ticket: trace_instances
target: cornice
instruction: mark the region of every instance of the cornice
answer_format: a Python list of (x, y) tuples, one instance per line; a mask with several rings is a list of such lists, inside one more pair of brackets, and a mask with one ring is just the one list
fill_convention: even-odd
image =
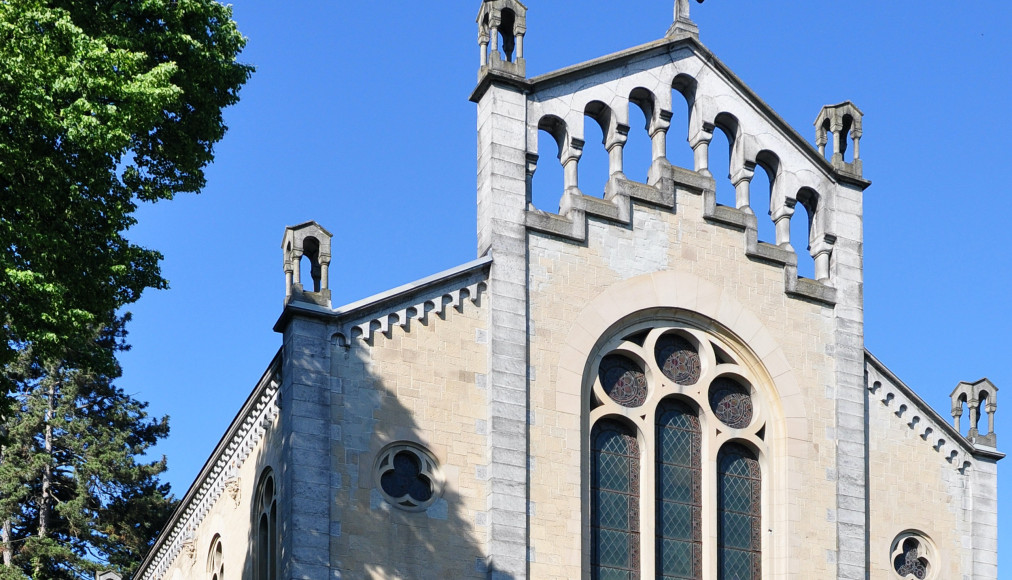
[(1004, 458), (1005, 454), (992, 450), (976, 447), (961, 434), (878, 359), (866, 350), (866, 365), (870, 366), (886, 380), (888, 385), (869, 380), (867, 387), (872, 399), (887, 407), (892, 408), (897, 416), (907, 421), (907, 426), (916, 432), (920, 438), (929, 444), (959, 471), (964, 472), (969, 457), (994, 461)]
[(277, 415), (282, 353), (280, 349), (252, 392), (173, 513), (133, 578), (140, 580), (153, 580), (162, 578), (173, 562), (187, 545), (192, 545), (193, 535), (208, 513), (237, 474), (242, 465), (259, 443)]

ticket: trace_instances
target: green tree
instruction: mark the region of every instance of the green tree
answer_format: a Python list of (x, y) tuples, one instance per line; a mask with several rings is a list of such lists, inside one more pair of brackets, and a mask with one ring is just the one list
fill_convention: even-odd
[[(72, 350), (84, 368), (109, 375), (115, 366), (114, 354), (96, 344), (92, 334), (109, 313), (137, 300), (144, 289), (166, 287), (159, 270), (160, 253), (131, 244), (123, 234), (133, 223), (137, 202), (170, 199), (178, 192), (198, 192), (205, 185), (204, 169), (213, 157), (213, 147), (226, 133), (221, 111), (238, 100), (238, 92), (253, 70), (236, 60), (245, 42), (231, 18), (231, 9), (212, 0), (0, 0), (0, 318), (3, 322), (0, 364), (8, 363), (26, 349), (40, 360), (54, 361)], [(0, 396), (14, 388), (9, 375), (0, 376)]]
[[(78, 366), (73, 353), (67, 353), (58, 360), (41, 362), (28, 348), (20, 352), (17, 360), (7, 368), (15, 385), (13, 414), (2, 426), (7, 432), (7, 444), (0, 449), (0, 578), (79, 579), (93, 577), (96, 570), (112, 568), (126, 574), (136, 568), (175, 504), (168, 496), (168, 486), (157, 479), (165, 469), (165, 460), (143, 460), (143, 454), (168, 432), (167, 418), (150, 419), (143, 404), (112, 385), (120, 370), (115, 365), (112, 373), (99, 373)], [(123, 319), (113, 321), (94, 338), (95, 348), (116, 352), (125, 349)]]

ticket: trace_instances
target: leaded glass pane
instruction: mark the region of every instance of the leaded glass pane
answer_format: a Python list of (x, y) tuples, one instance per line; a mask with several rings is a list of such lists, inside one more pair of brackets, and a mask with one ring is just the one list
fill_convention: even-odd
[(918, 580), (922, 580), (927, 577), (928, 565), (927, 560), (920, 556), (920, 547), (918, 541), (914, 539), (907, 539), (903, 545), (903, 552), (894, 561), (896, 572), (902, 577), (912, 576)]
[(700, 430), (698, 418), (690, 407), (679, 402), (667, 400), (658, 407), (656, 426), (657, 479), (656, 484), (656, 523), (657, 577), (664, 579), (697, 579), (701, 577), (701, 509)]
[(700, 358), (696, 349), (689, 341), (675, 334), (666, 334), (657, 341), (655, 348), (655, 355), (657, 363), (666, 377), (679, 384), (686, 385), (695, 384), (700, 378)]
[(758, 461), (752, 452), (740, 445), (730, 444), (720, 451), (718, 459), (718, 580), (761, 580), (761, 475)]
[(709, 398), (712, 411), (726, 425), (733, 428), (745, 428), (751, 423), (753, 412), (751, 396), (748, 389), (734, 380), (726, 377), (720, 377), (711, 384), (709, 392)]
[(639, 452), (636, 438), (619, 422), (604, 420), (595, 425), (591, 436), (593, 449), (592, 496), (592, 577), (601, 580), (615, 579), (632, 580), (639, 577), (639, 517), (638, 504)]
[(599, 375), (602, 386), (606, 394), (618, 404), (628, 407), (636, 407), (642, 405), (647, 399), (647, 384), (645, 374), (639, 365), (627, 357), (613, 354), (603, 358), (599, 367)]

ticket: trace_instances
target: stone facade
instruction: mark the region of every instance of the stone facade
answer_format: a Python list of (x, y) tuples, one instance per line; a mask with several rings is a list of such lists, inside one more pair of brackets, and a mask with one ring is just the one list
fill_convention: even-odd
[[(851, 102), (823, 107), (816, 120), (815, 146), (802, 138), (701, 44), (686, 1), (676, 2), (674, 22), (666, 38), (537, 78), (525, 77), (526, 7), (516, 0), (485, 0), (478, 15), (479, 81), (472, 97), (478, 109), (477, 261), (343, 307), (332, 308), (327, 281), (331, 257), (330, 234), (314, 221), (287, 229), (283, 243), (287, 290), (284, 311), (275, 328), (284, 338), (281, 350), (135, 578), (210, 578), (218, 540), (226, 576), (247, 579), (417, 578), (590, 579), (609, 566), (629, 569), (629, 577), (653, 578), (667, 565), (691, 567), (693, 578), (728, 578), (732, 558), (747, 558), (749, 579), (997, 579), (996, 439), (992, 429), (998, 389), (987, 380), (960, 384), (953, 393), (953, 427), (863, 348), (862, 225), (861, 111)], [(667, 486), (660, 410), (668, 405), (692, 416), (692, 486), (690, 536), (681, 543), (690, 555), (672, 564), (656, 538), (669, 533), (661, 490)], [(621, 529), (604, 528), (601, 501), (615, 489), (603, 487), (597, 435), (605, 426), (628, 434), (630, 464)], [(726, 492), (731, 451), (753, 470), (749, 546), (730, 545)], [(631, 181), (622, 169), (631, 106), (642, 109), (653, 146), (647, 182)], [(610, 175), (603, 198), (580, 190), (578, 164), (586, 147), (606, 148)], [(558, 213), (532, 205), (533, 174), (557, 155), (563, 170)], [(736, 204), (718, 205), (709, 157), (729, 154)], [(695, 373), (675, 379), (661, 353), (664, 339), (681, 350)], [(769, 216), (755, 214), (751, 181), (758, 170), (769, 177)], [(668, 163), (667, 146), (684, 138), (695, 152), (693, 168)], [(612, 563), (602, 557), (606, 532), (630, 547)], [(292, 279), (301, 259), (311, 261), (312, 291)], [(758, 219), (775, 222), (775, 243), (758, 241)], [(605, 143), (587, 143), (584, 120), (599, 123)], [(791, 239), (791, 219), (807, 219), (809, 239)], [(715, 130), (726, 134), (731, 151), (709, 151)], [(620, 358), (626, 366), (614, 385), (606, 366)], [(814, 262), (814, 278), (798, 276), (799, 258)], [(538, 151), (538, 134), (549, 134), (558, 150)], [(688, 109), (687, 126), (671, 123), (675, 107)], [(969, 410), (969, 432), (959, 431), (964, 404)], [(722, 407), (721, 388), (732, 394), (732, 407)], [(747, 414), (739, 424), (727, 418), (731, 409)]]

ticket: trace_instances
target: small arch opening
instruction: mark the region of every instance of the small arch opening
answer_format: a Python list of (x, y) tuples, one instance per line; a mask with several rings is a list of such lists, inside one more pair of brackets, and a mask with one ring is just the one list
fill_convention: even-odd
[[(988, 393), (985, 391), (981, 391), (978, 397), (979, 404), (975, 427), (979, 435), (983, 436), (988, 434), (988, 421), (982, 420), (986, 415), (986, 407), (988, 399)], [(983, 424), (983, 428), (981, 428), (981, 424)]]
[(845, 162), (853, 162), (852, 152), (849, 159), (847, 158), (848, 154), (848, 139), (850, 139), (850, 133), (854, 123), (854, 120), (852, 116), (848, 114), (843, 116), (843, 125), (840, 136), (840, 153)]
[[(672, 100), (672, 116), (669, 134), (667, 156), (670, 164), (690, 170), (695, 170), (693, 150), (689, 144), (689, 132), (691, 112), (694, 101), (696, 88), (696, 81), (687, 75), (681, 74), (674, 79), (672, 86), (673, 91)], [(679, 106), (680, 101), (685, 106)]]
[[(644, 183), (648, 182), (649, 170), (653, 162), (652, 143), (649, 133), (650, 126), (654, 111), (654, 104), (653, 95), (645, 89), (639, 88), (633, 90), (629, 98), (629, 122), (630, 126), (629, 137), (625, 147), (625, 171), (629, 179)], [(635, 129), (638, 125), (642, 130)]]
[[(584, 120), (584, 135), (586, 144), (579, 162), (579, 180), (583, 193), (603, 196), (610, 172), (608, 153), (606, 147), (607, 132), (609, 115), (606, 106), (598, 100), (587, 105)], [(600, 147), (593, 144), (600, 143)]]
[(735, 189), (731, 181), (731, 158), (736, 132), (729, 129), (727, 125), (715, 124), (718, 130), (714, 131), (709, 150), (709, 168), (715, 180), (716, 194), (716, 204), (732, 207), (736, 207), (736, 198)]
[[(815, 191), (808, 188), (804, 188), (797, 193), (797, 203), (802, 207), (796, 207), (790, 224), (791, 240), (797, 255), (798, 277), (815, 278), (815, 260), (811, 253), (813, 228), (818, 202), (818, 195)], [(803, 208), (804, 211), (797, 211)]]
[(306, 291), (319, 292), (321, 288), (321, 271), (319, 259), (320, 245), (319, 241), (313, 237), (307, 237), (303, 243), (303, 255), (300, 259), (299, 266), (300, 273), (299, 280), (305, 292)]
[[(964, 393), (958, 396), (957, 400), (959, 411), (959, 415), (957, 420), (962, 417), (967, 416), (968, 406), (967, 399), (967, 395)], [(960, 435), (966, 435), (960, 428)], [(969, 426), (972, 427), (972, 425)]]
[(515, 57), (516, 39), (514, 28), (516, 21), (516, 15), (512, 9), (507, 8), (501, 11), (501, 23), (499, 28), (500, 42), (503, 58), (512, 63)]
[(770, 151), (762, 151), (757, 156), (756, 163), (757, 167), (750, 188), (750, 205), (757, 219), (757, 237), (759, 241), (774, 243), (776, 239), (775, 226), (772, 220), (772, 214), (771, 210), (773, 189), (780, 166), (779, 158)]
[(831, 127), (830, 119), (826, 118), (822, 124), (822, 129), (825, 133), (826, 137), (825, 152), (825, 158), (828, 160), (832, 159), (835, 147), (834, 144), (834, 136)]
[[(538, 141), (538, 158), (536, 170), (531, 177), (528, 201), (534, 208), (553, 213), (558, 213), (560, 206), (562, 192), (565, 186), (564, 172), (561, 158), (566, 137), (565, 123), (557, 117), (551, 116), (546, 116), (539, 122)], [(551, 162), (551, 157), (546, 153), (555, 150), (557, 163)]]

